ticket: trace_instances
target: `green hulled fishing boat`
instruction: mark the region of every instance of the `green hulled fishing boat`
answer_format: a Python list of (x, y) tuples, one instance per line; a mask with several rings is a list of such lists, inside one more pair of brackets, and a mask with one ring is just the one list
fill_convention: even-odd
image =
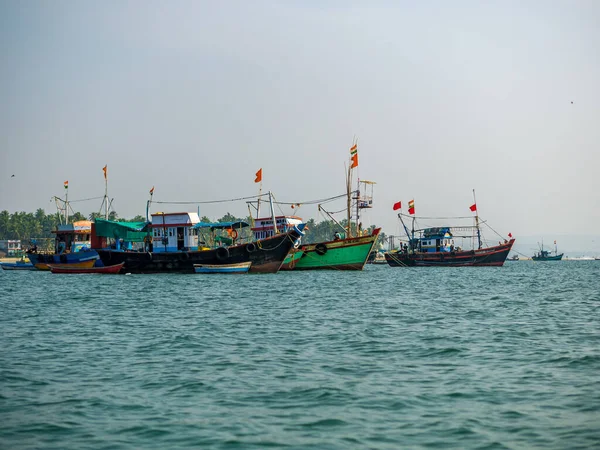
[[(353, 144), (350, 150), (350, 162), (346, 179), (347, 215), (347, 226), (345, 227), (335, 220), (331, 214), (324, 210), (323, 206), (319, 204), (319, 210), (325, 212), (340, 228), (340, 232), (336, 233), (332, 240), (323, 242), (299, 245), (291, 250), (279, 270), (359, 270), (363, 269), (380, 232), (380, 228), (375, 228), (371, 231), (366, 229), (362, 231), (359, 219), (360, 211), (367, 208), (372, 208), (372, 190), (375, 183), (370, 181), (358, 180), (358, 189), (352, 192), (352, 169), (358, 166), (357, 144)], [(356, 211), (354, 233), (352, 225), (352, 210)], [(361, 184), (363, 189), (361, 194)]]
[(564, 253), (558, 254), (556, 243), (556, 239), (554, 242), (555, 248), (554, 252), (545, 250), (543, 243), (543, 239), (541, 244), (539, 252), (532, 256), (532, 260), (537, 261), (558, 261), (562, 260)]

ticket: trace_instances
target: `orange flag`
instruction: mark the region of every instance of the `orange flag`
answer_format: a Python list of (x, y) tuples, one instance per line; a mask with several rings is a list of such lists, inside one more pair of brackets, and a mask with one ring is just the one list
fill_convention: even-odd
[(68, 180), (64, 182), (64, 188), (67, 189), (68, 189)]
[(357, 144), (354, 144), (350, 149), (351, 156), (350, 161), (351, 159), (351, 164), (350, 168), (354, 168), (358, 166), (358, 159), (357, 148)]
[(103, 168), (104, 175), (105, 181), (107, 178), (107, 166), (106, 164)]
[(154, 189), (154, 185), (149, 192), (151, 196), (152, 194), (153, 196)]
[(254, 181), (256, 183), (261, 182), (262, 180), (262, 168), (260, 168), (256, 173), (256, 177)]

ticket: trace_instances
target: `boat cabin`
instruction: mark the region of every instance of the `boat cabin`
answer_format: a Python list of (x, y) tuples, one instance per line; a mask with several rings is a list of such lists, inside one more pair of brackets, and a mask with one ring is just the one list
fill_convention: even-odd
[(52, 232), (56, 235), (55, 240), (55, 254), (74, 253), (83, 250), (89, 250), (91, 247), (91, 221), (78, 221), (71, 224), (58, 225), (57, 229)]
[(415, 251), (424, 253), (443, 252), (450, 252), (455, 250), (455, 245), (452, 233), (449, 227), (435, 227), (421, 230), (420, 237), (411, 240), (411, 244)]
[[(258, 218), (254, 220), (254, 225), (251, 229), (255, 240), (263, 239), (274, 236), (275, 234), (272, 217), (268, 217), (264, 218)], [(302, 224), (303, 220), (299, 217), (295, 216), (276, 216), (275, 219), (278, 233), (285, 233), (291, 230), (294, 226)]]
[(250, 226), (246, 221), (237, 221), (235, 222), (200, 222), (195, 225), (194, 228), (198, 236), (198, 250), (204, 250), (221, 246), (231, 246), (244, 240), (242, 233), (244, 229)]
[(197, 250), (198, 246), (198, 232), (196, 226), (200, 221), (197, 213), (191, 212), (168, 213), (158, 212), (151, 215), (151, 222), (150, 226), (152, 239), (153, 249), (155, 253)]

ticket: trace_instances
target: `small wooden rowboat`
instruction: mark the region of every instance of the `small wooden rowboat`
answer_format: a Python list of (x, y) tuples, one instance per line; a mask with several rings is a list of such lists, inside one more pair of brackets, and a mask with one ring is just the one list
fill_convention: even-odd
[(246, 273), (250, 270), (251, 262), (242, 262), (244, 263), (230, 264), (213, 265), (207, 264), (194, 264), (194, 269), (195, 273), (225, 273), (229, 274), (234, 273)]
[(124, 263), (116, 264), (116, 265), (97, 267), (82, 268), (78, 267), (70, 267), (75, 264), (53, 265), (49, 265), (52, 273), (61, 274), (118, 274), (122, 267), (123, 267)]

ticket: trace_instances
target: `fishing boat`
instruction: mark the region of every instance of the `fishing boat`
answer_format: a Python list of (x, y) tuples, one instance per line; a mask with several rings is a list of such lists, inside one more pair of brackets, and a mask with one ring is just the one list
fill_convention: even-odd
[(519, 261), (519, 255), (517, 254), (515, 254), (511, 257), (509, 259), (508, 257), (506, 261)]
[(35, 270), (35, 268), (33, 264), (24, 260), (18, 260), (14, 262), (0, 262), (0, 266), (1, 266), (3, 270)]
[(200, 221), (197, 213), (190, 212), (168, 213), (152, 213), (145, 236), (143, 251), (107, 245), (107, 240), (114, 237), (116, 226), (121, 226), (116, 222), (102, 228), (94, 227), (92, 237), (93, 243), (104, 242), (103, 246), (95, 243), (94, 247), (104, 265), (124, 264), (122, 272), (137, 273), (195, 273), (194, 265), (227, 265), (251, 262), (249, 273), (276, 273), (282, 265), (284, 259), (293, 245), (303, 234), (304, 223), (299, 223), (284, 233), (277, 233), (254, 241), (244, 242), (238, 239), (237, 229), (232, 233), (231, 246), (222, 240), (215, 246), (208, 246), (199, 239), (200, 230), (205, 226)]
[(545, 250), (543, 243), (543, 239), (539, 250), (533, 257), (532, 255), (532, 260), (537, 261), (558, 261), (562, 260), (564, 253), (558, 254), (557, 250), (556, 241), (554, 241), (555, 247), (554, 252)]
[(215, 265), (209, 264), (195, 264), (194, 269), (195, 273), (210, 274), (233, 274), (248, 273), (252, 262), (243, 262), (245, 263), (231, 264), (219, 264)]
[[(282, 265), (281, 270), (359, 270), (363, 269), (379, 235), (381, 228), (375, 228), (371, 230), (361, 228), (360, 213), (363, 209), (372, 209), (373, 201), (372, 193), (375, 182), (363, 180), (358, 180), (358, 186), (357, 190), (352, 190), (352, 169), (358, 166), (357, 144), (353, 144), (350, 150), (351, 157), (346, 179), (346, 207), (347, 219), (346, 226), (341, 225), (323, 206), (319, 204), (319, 210), (325, 213), (341, 229), (328, 241), (299, 245), (292, 249)], [(356, 212), (354, 223), (352, 219), (352, 210)]]
[[(385, 253), (385, 257), (388, 264), (393, 267), (428, 267), (432, 266), (453, 267), (478, 266), (502, 266), (512, 248), (515, 241), (509, 232), (509, 240), (500, 241), (497, 245), (484, 247), (482, 243), (479, 218), (477, 214), (476, 203), (471, 207), (471, 211), (475, 211), (475, 226), (444, 226), (415, 229), (414, 203), (412, 200), (409, 204), (409, 216), (399, 212), (398, 216), (409, 240), (397, 250)], [(471, 239), (476, 243), (472, 249), (464, 249), (457, 245), (455, 240), (459, 238)], [(412, 229), (410, 233), (404, 222), (405, 217), (412, 218)], [(463, 236), (464, 232), (473, 233)]]
[(73, 267), (73, 264), (57, 265), (49, 265), (50, 271), (55, 274), (118, 274), (123, 267), (124, 263), (121, 263), (110, 266), (98, 266), (85, 268), (83, 267)]

